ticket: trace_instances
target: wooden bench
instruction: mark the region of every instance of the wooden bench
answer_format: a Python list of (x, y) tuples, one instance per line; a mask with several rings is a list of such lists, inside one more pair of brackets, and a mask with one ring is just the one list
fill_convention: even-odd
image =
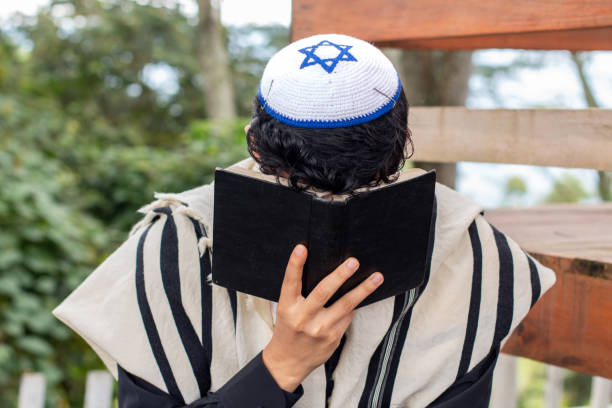
[[(498, 209), (485, 211), (485, 217), (543, 263), (557, 271), (557, 283), (539, 302), (515, 331), (503, 350), (505, 354), (498, 364), (494, 385), (493, 408), (516, 407), (515, 361), (506, 355), (523, 356), (554, 365), (548, 368), (547, 407), (559, 407), (561, 367), (594, 375), (592, 407), (607, 407), (610, 400), (610, 382), (601, 377), (612, 377), (612, 206), (605, 204), (554, 206), (524, 209)], [(317, 33), (336, 32), (355, 36), (378, 45), (410, 49), (447, 49), (510, 48), (588, 50), (612, 50), (612, 8), (607, 0), (552, 0), (541, 2), (518, 0), (512, 2), (469, 0), (395, 0), (380, 2), (365, 0), (293, 0), (291, 34), (293, 41)], [(437, 162), (479, 161), (612, 170), (612, 110), (598, 109), (565, 110), (551, 109), (514, 110), (510, 109), (475, 110), (458, 107), (411, 107), (409, 122), (414, 138), (414, 160)]]

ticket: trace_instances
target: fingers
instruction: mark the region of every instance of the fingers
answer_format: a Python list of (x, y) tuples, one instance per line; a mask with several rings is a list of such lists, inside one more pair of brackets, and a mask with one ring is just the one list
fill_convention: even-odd
[(246, 133), (247, 135), (250, 128), (250, 124), (247, 124), (244, 128), (245, 135)]
[(341, 338), (342, 336), (346, 331), (352, 320), (357, 312), (357, 310), (354, 310), (340, 318), (340, 320), (336, 321), (333, 326), (337, 331), (336, 335)]
[(321, 280), (311, 292), (306, 299), (306, 303), (311, 311), (322, 308), (331, 297), (339, 288), (359, 267), (359, 263), (357, 259), (351, 257), (339, 266), (331, 273)]
[(298, 244), (291, 253), (286, 269), (282, 284), (279, 302), (284, 302), (285, 299), (292, 301), (301, 296), (303, 267), (307, 257), (307, 250), (305, 246), (301, 244)]
[(379, 272), (375, 272), (368, 277), (369, 278), (363, 280), (358, 286), (354, 288), (332, 304), (328, 309), (328, 313), (332, 316), (339, 318), (349, 313), (377, 288), (381, 285), (384, 279), (382, 274)]

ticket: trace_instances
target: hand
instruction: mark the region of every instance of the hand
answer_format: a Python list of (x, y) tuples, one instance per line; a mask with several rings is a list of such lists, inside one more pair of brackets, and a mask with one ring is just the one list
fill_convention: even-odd
[(301, 294), (303, 268), (307, 255), (307, 248), (300, 244), (295, 247), (290, 257), (285, 273), (276, 313), (276, 322), (272, 339), (263, 351), (262, 358), (265, 365), (280, 387), (289, 392), (293, 392), (308, 374), (327, 360), (338, 346), (356, 311), (355, 307), (382, 283), (383, 277), (381, 273), (375, 272), (353, 289), (334, 302), (331, 306), (324, 308), (325, 304), (338, 289), (359, 267), (358, 259), (349, 258), (321, 281), (305, 299)]

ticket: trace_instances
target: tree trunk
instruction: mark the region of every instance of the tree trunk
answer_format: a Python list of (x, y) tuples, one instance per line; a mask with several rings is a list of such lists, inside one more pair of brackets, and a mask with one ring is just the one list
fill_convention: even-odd
[[(398, 67), (408, 102), (410, 106), (461, 106), (465, 104), (468, 90), (468, 81), (472, 71), (472, 51), (422, 51), (402, 50), (395, 54), (387, 54)], [(436, 169), (437, 181), (454, 189), (456, 180), (456, 163), (425, 162), (415, 161), (414, 166), (427, 170)], [(413, 138), (418, 140), (419, 134), (413, 134)], [(410, 125), (410, 115), (408, 120)]]
[(221, 120), (234, 118), (236, 114), (234, 102), (234, 92), (232, 83), (228, 57), (223, 37), (218, 4), (215, 0), (198, 0), (199, 10), (199, 22), (197, 30), (197, 49), (200, 66), (204, 81), (204, 94), (206, 110), (206, 117), (213, 120)]

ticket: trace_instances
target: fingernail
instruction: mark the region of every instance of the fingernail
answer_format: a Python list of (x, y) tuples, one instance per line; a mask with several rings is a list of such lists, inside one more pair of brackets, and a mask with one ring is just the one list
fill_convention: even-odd
[(295, 250), (296, 254), (300, 256), (304, 255), (305, 251), (305, 249), (302, 245), (298, 245)]
[(357, 267), (357, 261), (354, 259), (350, 259), (347, 264), (347, 266), (351, 269), (356, 269)]
[(381, 282), (382, 282), (382, 274), (378, 273), (376, 273), (372, 275), (371, 280), (373, 283), (378, 284)]

